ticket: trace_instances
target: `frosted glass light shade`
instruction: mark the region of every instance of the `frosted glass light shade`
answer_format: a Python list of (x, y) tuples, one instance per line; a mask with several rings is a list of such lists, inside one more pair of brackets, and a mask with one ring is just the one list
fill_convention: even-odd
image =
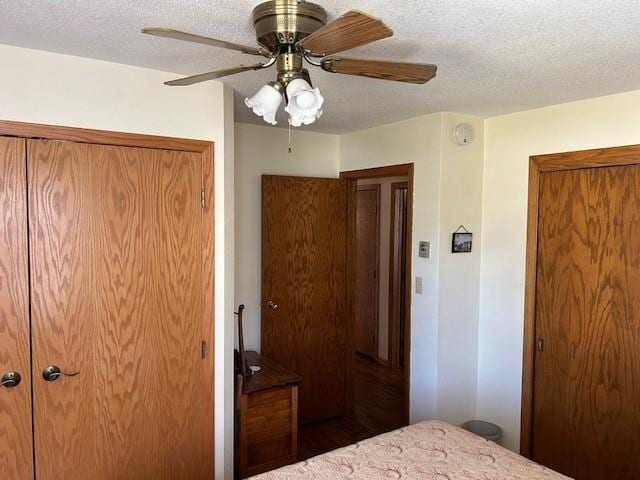
[(318, 88), (312, 88), (304, 79), (298, 78), (291, 81), (288, 85), (286, 91), (287, 91), (288, 103), (284, 110), (290, 115), (289, 123), (295, 127), (299, 127), (303, 124), (308, 125), (314, 123), (323, 114), (322, 107), (324, 99)]
[(275, 118), (279, 107), (282, 101), (282, 96), (281, 92), (271, 85), (267, 84), (260, 88), (260, 89), (253, 97), (245, 99), (245, 103), (256, 115), (261, 117), (268, 123), (272, 125), (278, 124)]

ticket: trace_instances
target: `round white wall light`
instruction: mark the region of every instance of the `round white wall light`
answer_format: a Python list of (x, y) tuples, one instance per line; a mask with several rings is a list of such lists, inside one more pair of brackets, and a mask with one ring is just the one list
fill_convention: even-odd
[(473, 128), (469, 123), (463, 123), (456, 126), (454, 130), (453, 141), (459, 145), (467, 145), (473, 142), (474, 137), (474, 133)]

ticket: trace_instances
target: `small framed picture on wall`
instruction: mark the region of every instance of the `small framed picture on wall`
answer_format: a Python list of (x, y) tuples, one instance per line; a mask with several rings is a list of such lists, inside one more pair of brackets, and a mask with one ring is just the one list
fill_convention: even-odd
[(462, 224), (452, 235), (452, 253), (470, 253), (472, 250), (472, 246), (473, 234), (467, 230)]

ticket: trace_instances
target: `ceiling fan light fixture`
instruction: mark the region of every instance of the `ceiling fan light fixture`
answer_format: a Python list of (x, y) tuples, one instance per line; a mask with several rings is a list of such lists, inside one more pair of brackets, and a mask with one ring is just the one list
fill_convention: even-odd
[(312, 124), (322, 116), (324, 99), (317, 88), (312, 88), (311, 79), (304, 62), (330, 73), (415, 84), (424, 84), (436, 76), (437, 66), (431, 64), (402, 62), (394, 60), (355, 59), (334, 56), (335, 54), (378, 41), (393, 35), (393, 31), (380, 19), (357, 10), (351, 10), (328, 23), (325, 9), (307, 0), (266, 0), (253, 9), (253, 22), (256, 33), (257, 47), (162, 27), (143, 28), (142, 32), (150, 35), (238, 51), (244, 54), (265, 57), (261, 62), (238, 65), (164, 82), (169, 86), (185, 86), (247, 72), (266, 69), (275, 65), (277, 70), (276, 81), (262, 87), (254, 96), (245, 99), (246, 105), (271, 125), (277, 125), (276, 116), (284, 96), (286, 100), (285, 112), (289, 113), (289, 125), (296, 127)]
[(245, 104), (258, 116), (262, 117), (264, 121), (272, 125), (277, 125), (276, 115), (282, 101), (282, 94), (278, 83), (268, 83), (260, 88), (260, 90), (252, 97), (245, 99)]
[(324, 102), (324, 98), (321, 94), (318, 88), (312, 88), (310, 84), (305, 80), (301, 78), (296, 78), (289, 82), (286, 89), (288, 101), (285, 111), (290, 115), (289, 122), (291, 126), (299, 127), (303, 124), (310, 125), (320, 118), (323, 112), (322, 107)]

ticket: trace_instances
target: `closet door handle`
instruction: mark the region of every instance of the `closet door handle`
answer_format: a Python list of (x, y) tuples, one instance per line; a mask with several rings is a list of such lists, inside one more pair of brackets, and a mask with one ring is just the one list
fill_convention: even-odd
[(267, 303), (267, 307), (273, 310), (277, 310), (278, 306), (279, 305), (275, 304), (272, 300), (269, 300)]
[(21, 375), (17, 372), (12, 371), (4, 374), (0, 380), (0, 386), (7, 388), (13, 388), (19, 385), (21, 381)]
[(45, 380), (49, 382), (56, 381), (59, 377), (64, 376), (72, 377), (77, 375), (81, 372), (76, 372), (68, 373), (62, 372), (57, 366), (53, 365), (48, 365), (43, 371), (42, 375)]

